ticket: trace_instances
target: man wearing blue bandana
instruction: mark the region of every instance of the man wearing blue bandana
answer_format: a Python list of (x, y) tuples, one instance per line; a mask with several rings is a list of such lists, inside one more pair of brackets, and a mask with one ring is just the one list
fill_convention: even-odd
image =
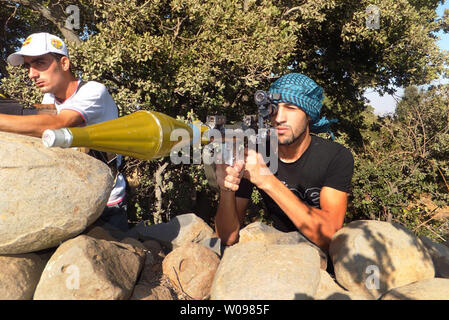
[(283, 232), (299, 231), (303, 236), (327, 253), (332, 236), (342, 227), (347, 207), (347, 201), (350, 190), (354, 164), (353, 157), (349, 150), (336, 142), (316, 136), (310, 133), (328, 132), (333, 137), (329, 124), (336, 121), (320, 117), (323, 95), (322, 88), (311, 79), (299, 73), (291, 73), (281, 77), (270, 86), (269, 93), (276, 93), (277, 112), (271, 115), (271, 122), (278, 135), (278, 170), (274, 173), (270, 172), (261, 155), (251, 149), (247, 150), (245, 161), (238, 162), (232, 166), (221, 164), (216, 169), (217, 181), (220, 187), (220, 199), (215, 221), (217, 234), (225, 245), (231, 245), (238, 242), (239, 231), (242, 226), (246, 209), (254, 186), (259, 189), (273, 222), (273, 226)]

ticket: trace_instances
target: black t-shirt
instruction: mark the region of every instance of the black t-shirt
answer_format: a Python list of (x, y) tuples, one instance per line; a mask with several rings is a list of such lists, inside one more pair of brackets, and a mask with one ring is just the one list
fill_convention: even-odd
[[(296, 195), (301, 200), (313, 207), (320, 208), (320, 196), (321, 188), (325, 186), (349, 193), (351, 188), (351, 183), (354, 164), (353, 156), (349, 150), (343, 146), (335, 142), (312, 135), (310, 145), (299, 159), (292, 163), (285, 163), (279, 160), (277, 172), (274, 175)], [(268, 210), (268, 213), (273, 221), (273, 226), (282, 232), (298, 231), (295, 226), (288, 217), (272, 199), (264, 191), (259, 190)], [(236, 192), (236, 197), (238, 197), (250, 199), (254, 185), (246, 179), (242, 179), (239, 188)]]

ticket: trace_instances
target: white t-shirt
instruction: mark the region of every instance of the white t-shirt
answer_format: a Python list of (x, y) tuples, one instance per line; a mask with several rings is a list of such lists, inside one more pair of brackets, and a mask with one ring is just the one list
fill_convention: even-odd
[[(77, 112), (81, 115), (85, 122), (85, 125), (90, 125), (114, 119), (118, 117), (118, 109), (113, 99), (104, 85), (98, 82), (93, 81), (85, 82), (80, 87), (81, 79), (78, 83), (78, 89), (68, 98), (62, 102), (56, 99), (54, 95), (50, 93), (45, 93), (41, 104), (55, 104), (58, 113), (64, 110), (72, 110)], [(119, 173), (107, 204), (109, 206), (116, 204), (122, 201), (126, 194), (126, 182), (122, 174)], [(119, 155), (117, 161), (119, 166), (121, 160), (121, 155)]]
[(41, 104), (55, 104), (58, 113), (62, 110), (72, 110), (80, 113), (85, 122), (85, 125), (90, 125), (105, 121), (114, 119), (118, 117), (118, 110), (116, 105), (106, 88), (103, 84), (93, 81), (85, 82), (79, 88), (80, 80), (78, 83), (78, 87), (74, 94), (62, 102), (58, 101), (52, 93), (45, 93)]

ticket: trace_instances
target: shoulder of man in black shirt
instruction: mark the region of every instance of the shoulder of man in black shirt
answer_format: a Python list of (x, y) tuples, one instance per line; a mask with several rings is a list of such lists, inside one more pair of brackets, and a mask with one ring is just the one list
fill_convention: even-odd
[(354, 159), (350, 150), (341, 144), (331, 140), (322, 138), (318, 136), (312, 135), (310, 154), (309, 158), (307, 160), (310, 169), (318, 170), (316, 172), (324, 172), (325, 175), (322, 186), (326, 186), (348, 193), (351, 191), (351, 183), (354, 166)]

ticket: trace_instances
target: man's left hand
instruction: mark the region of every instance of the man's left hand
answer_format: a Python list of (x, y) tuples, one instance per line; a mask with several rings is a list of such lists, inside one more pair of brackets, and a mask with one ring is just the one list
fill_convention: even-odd
[(257, 152), (253, 149), (245, 149), (245, 168), (244, 172), (243, 177), (247, 179), (257, 187), (263, 190), (263, 186), (267, 181), (268, 176), (272, 176), (273, 174), (267, 166), (261, 154)]

